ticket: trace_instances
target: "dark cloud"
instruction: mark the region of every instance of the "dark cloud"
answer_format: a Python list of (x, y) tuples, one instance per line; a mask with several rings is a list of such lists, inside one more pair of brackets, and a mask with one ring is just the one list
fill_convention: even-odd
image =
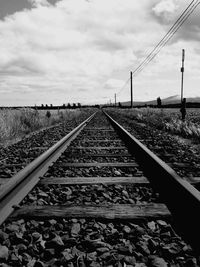
[(22, 10), (28, 8), (26, 9), (30, 9), (31, 8), (31, 4), (26, 0), (1, 0), (0, 3), (0, 19), (2, 19), (8, 15), (10, 15), (14, 13)]
[[(0, 20), (4, 19), (6, 16), (14, 14), (16, 12), (22, 11), (22, 10), (26, 9), (30, 9), (32, 8), (32, 4), (27, 0), (0, 0)], [(49, 3), (53, 5), (62, 0), (48, 0)]]
[(41, 69), (39, 69), (37, 64), (33, 64), (35, 63), (31, 60), (20, 57), (17, 59), (12, 60), (6, 64), (4, 64), (0, 70), (1, 75), (5, 74), (5, 73), (17, 76), (21, 76), (32, 75), (32, 76), (36, 75), (40, 75), (43, 73)]
[(199, 41), (200, 39), (200, 25), (199, 14), (199, 10), (198, 8), (197, 12), (193, 13), (185, 22), (182, 26), (180, 30), (180, 31), (177, 32), (177, 38), (179, 38), (188, 41)]
[(48, 0), (49, 3), (53, 5), (57, 3), (59, 0)]

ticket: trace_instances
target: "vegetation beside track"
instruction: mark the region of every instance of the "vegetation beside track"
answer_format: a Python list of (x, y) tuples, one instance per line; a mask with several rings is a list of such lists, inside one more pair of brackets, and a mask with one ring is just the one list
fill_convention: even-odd
[[(195, 139), (191, 136), (187, 136), (184, 138), (177, 136), (177, 134), (167, 131), (163, 128), (157, 126), (150, 121), (150, 122), (144, 119), (138, 120), (133, 117), (128, 115), (129, 110), (125, 113), (124, 111), (117, 109), (110, 109), (108, 112), (112, 117), (145, 145), (165, 162), (171, 165), (178, 175), (182, 177), (200, 177), (200, 170), (199, 159), (200, 155), (199, 148), (199, 138), (195, 138)], [(132, 110), (132, 112), (136, 112), (136, 110)], [(130, 109), (130, 114), (132, 114), (131, 111)], [(169, 112), (168, 115), (170, 117)], [(178, 116), (178, 109), (177, 114)]]
[(76, 120), (80, 115), (80, 114), (84, 112), (88, 112), (88, 109), (57, 110), (53, 111), (42, 110), (40, 111), (29, 108), (20, 108), (18, 109), (6, 109), (0, 110), (0, 145), (6, 145), (12, 142), (19, 140), (26, 135), (46, 127), (52, 126), (59, 123), (72, 120)]
[(200, 109), (187, 109), (186, 121), (182, 121), (179, 109), (166, 109), (146, 108), (134, 109), (124, 109), (126, 110), (115, 109), (115, 112), (120, 113), (127, 118), (135, 120), (155, 127), (155, 128), (169, 132), (173, 134), (177, 134), (183, 137), (190, 138), (200, 138)]

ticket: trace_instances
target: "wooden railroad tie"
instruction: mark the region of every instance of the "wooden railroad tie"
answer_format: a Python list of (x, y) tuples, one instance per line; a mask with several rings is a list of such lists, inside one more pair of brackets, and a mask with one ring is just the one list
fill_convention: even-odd
[(149, 219), (166, 219), (172, 217), (168, 209), (165, 204), (159, 203), (150, 203), (145, 205), (137, 204), (129, 204), (97, 205), (82, 205), (78, 206), (73, 205), (67, 206), (68, 205), (56, 206), (23, 206), (12, 213), (10, 219), (23, 218), (27, 218), (48, 219), (52, 217), (59, 218), (85, 218), (108, 219), (134, 220)]
[[(101, 166), (106, 165), (109, 167), (139, 167), (139, 165), (137, 163), (55, 163), (57, 164), (68, 167), (80, 167), (79, 164), (84, 166), (80, 166), (82, 167), (94, 167), (98, 165)], [(192, 166), (188, 163), (165, 163), (168, 165), (173, 168), (175, 167), (180, 168), (188, 168), (193, 169), (197, 167), (193, 166)], [(111, 149), (115, 148), (121, 150), (123, 149), (123, 151), (125, 147), (76, 147), (76, 149), (80, 149), (93, 150), (91, 149), (99, 150), (104, 149), (106, 150), (111, 148)], [(121, 157), (123, 156), (119, 154), (114, 155), (116, 154), (113, 153), (107, 154), (100, 153), (102, 154), (93, 154), (93, 152), (90, 156), (90, 154), (85, 155), (87, 156), (96, 157)], [(27, 166), (30, 163), (17, 163), (13, 164), (2, 164), (1, 168), (23, 167)], [(123, 157), (134, 157), (129, 154), (125, 154)], [(112, 166), (112, 164), (114, 164), (115, 166)], [(116, 166), (118, 164), (120, 165), (118, 166)], [(88, 166), (85, 165), (89, 164), (88, 165)], [(125, 164), (124, 165), (124, 166), (121, 165)]]
[(89, 146), (91, 147), (85, 146), (78, 146), (72, 149), (77, 150), (129, 150), (124, 146)]
[[(132, 155), (127, 153), (121, 154), (117, 153), (119, 154), (107, 153), (88, 153), (85, 155), (84, 153), (84, 158), (93, 157), (111, 157), (116, 158), (123, 157), (128, 158), (126, 157), (130, 158), (134, 158), (133, 157)], [(72, 158), (76, 157), (77, 158), (81, 157), (80, 156), (80, 153), (73, 153), (73, 152), (68, 155)]]
[(125, 143), (120, 139), (107, 140), (103, 139), (104, 140), (98, 139), (99, 140), (95, 139), (91, 140), (80, 139), (76, 141), (80, 142), (84, 142), (82, 143), (87, 142), (96, 143), (100, 142), (104, 143), (113, 142), (120, 142)]
[[(72, 185), (76, 185), (103, 184), (130, 184), (134, 185), (135, 184), (139, 186), (150, 186), (150, 183), (146, 177), (142, 176), (133, 176), (131, 177), (58, 177), (42, 178), (40, 181), (41, 184), (47, 184), (45, 185), (51, 184)], [(189, 178), (188, 177), (182, 179), (185, 180), (195, 186), (196, 185), (200, 184), (200, 177), (195, 177)], [(0, 182), (1, 184), (1, 180), (0, 178)], [(5, 179), (8, 180), (10, 179)]]
[(60, 163), (59, 162), (55, 163), (56, 166), (67, 167), (65, 168), (72, 167), (81, 168), (98, 167), (127, 167), (125, 168), (130, 167), (128, 168), (135, 167), (139, 167), (139, 165), (138, 164), (133, 162), (129, 163), (123, 163), (125, 162), (118, 163), (120, 162), (104, 163), (95, 162), (87, 163), (76, 163), (78, 162), (72, 163)]
[(65, 185), (83, 185), (102, 184), (108, 184), (106, 185), (113, 184), (129, 184), (146, 185), (150, 185), (149, 181), (145, 177), (141, 176), (142, 177), (62, 177), (58, 178), (56, 177), (46, 178), (42, 178), (40, 182), (40, 184), (51, 185), (51, 184), (58, 185), (56, 184)]
[[(78, 185), (107, 184), (130, 184), (134, 185), (135, 184), (139, 186), (150, 186), (150, 184), (147, 178), (143, 176), (136, 177), (132, 176), (134, 177), (58, 177), (42, 178), (40, 182), (40, 184), (53, 185), (53, 184), (68, 185)], [(182, 178), (195, 186), (196, 185), (200, 184), (200, 177), (193, 177), (189, 178)], [(0, 185), (2, 185), (8, 182), (8, 181), (13, 178), (0, 178)]]
[(83, 132), (88, 131), (108, 131), (111, 132), (109, 131), (115, 132), (113, 128), (109, 127), (107, 128), (85, 128), (83, 131)]

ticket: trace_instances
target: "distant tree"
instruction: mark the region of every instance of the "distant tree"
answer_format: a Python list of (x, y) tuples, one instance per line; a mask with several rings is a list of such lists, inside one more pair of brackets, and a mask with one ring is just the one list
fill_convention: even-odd
[(66, 108), (66, 106), (67, 105), (63, 104), (63, 108)]
[(76, 105), (80, 108), (81, 107), (81, 103), (79, 103)]
[(121, 109), (122, 106), (121, 101), (120, 103), (119, 101), (118, 105)]
[(73, 103), (73, 108), (76, 108), (76, 103)]
[(69, 103), (68, 102), (67, 108), (71, 108), (71, 104)]
[(162, 104), (161, 98), (159, 96), (157, 99), (157, 107), (160, 108), (161, 108)]
[(53, 107), (53, 104), (50, 104), (50, 107)]
[(51, 117), (51, 112), (48, 110), (47, 109), (46, 116), (48, 119)]

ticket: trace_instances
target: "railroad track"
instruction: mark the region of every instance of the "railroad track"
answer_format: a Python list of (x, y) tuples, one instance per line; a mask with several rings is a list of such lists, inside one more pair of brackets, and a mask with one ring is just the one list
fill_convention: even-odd
[(62, 123), (39, 130), (33, 133), (28, 135), (20, 141), (16, 142), (13, 144), (6, 147), (0, 147), (0, 181), (1, 183), (5, 182), (31, 162), (38, 157), (56, 143), (68, 133), (72, 130), (84, 120), (91, 114), (90, 110), (86, 110), (79, 114), (73, 120), (69, 118), (65, 120), (63, 118)]
[(187, 177), (194, 177), (195, 180), (200, 179), (199, 150), (198, 148), (188, 142), (189, 140), (180, 137), (173, 134), (169, 132), (166, 132), (150, 124), (142, 123), (142, 122), (130, 117), (131, 116), (119, 112), (119, 110), (111, 109), (113, 110), (108, 110), (109, 114), (115, 119), (133, 135), (140, 139), (142, 143), (150, 149), (154, 153), (160, 158), (174, 169), (178, 175), (184, 178)]
[[(185, 180), (181, 178), (168, 166), (125, 130), (106, 113), (98, 112), (87, 119), (52, 147), (14, 176), (0, 188), (0, 222), (1, 226), (0, 239), (0, 259), (14, 266), (23, 266), (33, 263), (29, 266), (155, 266), (168, 266), (167, 264), (177, 264), (181, 261), (187, 261), (185, 266), (196, 261), (195, 256), (200, 253), (199, 228), (200, 222), (197, 214), (200, 209), (200, 193), (191, 183), (197, 184), (198, 180)], [(173, 226), (193, 248), (193, 250), (175, 233)], [(7, 241), (10, 234), (12, 239)], [(16, 251), (18, 256), (13, 256)]]

